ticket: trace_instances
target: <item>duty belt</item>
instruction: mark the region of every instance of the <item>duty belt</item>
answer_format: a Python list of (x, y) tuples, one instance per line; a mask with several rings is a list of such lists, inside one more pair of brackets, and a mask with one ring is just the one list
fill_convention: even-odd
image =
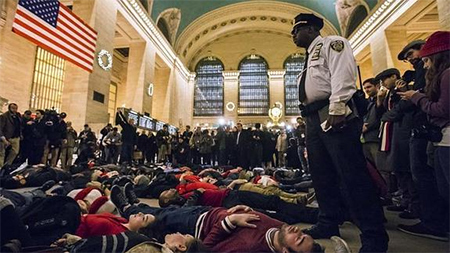
[(299, 105), (299, 107), (301, 114), (302, 117), (308, 117), (316, 113), (323, 108), (328, 105), (329, 105), (329, 99), (326, 99), (322, 100), (316, 101), (306, 105), (302, 104)]

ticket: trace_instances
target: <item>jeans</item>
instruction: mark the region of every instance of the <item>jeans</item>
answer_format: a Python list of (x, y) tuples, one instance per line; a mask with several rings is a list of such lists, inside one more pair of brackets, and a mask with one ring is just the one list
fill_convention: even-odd
[(449, 157), (450, 151), (450, 147), (437, 146), (435, 153), (435, 167), (437, 183), (439, 191), (439, 192), (445, 201), (446, 200), (448, 206), (449, 196), (449, 190), (450, 174), (449, 176), (450, 170)]
[(348, 121), (343, 129), (333, 129), (327, 132), (323, 132), (319, 115), (316, 113), (306, 118), (306, 146), (308, 153), (309, 167), (320, 210), (318, 226), (327, 229), (337, 229), (339, 224), (343, 219), (347, 210), (346, 205), (353, 215), (353, 219), (362, 233), (361, 238), (362, 246), (361, 251), (387, 252), (389, 238), (383, 225), (384, 214), (373, 183), (369, 175), (360, 140), (362, 124), (357, 118)]
[(61, 149), (61, 156), (60, 154), (61, 162), (61, 168), (65, 170), (68, 170), (69, 167), (72, 166), (73, 155), (74, 151), (74, 147), (64, 147), (62, 148)]
[(133, 144), (127, 143), (123, 143), (120, 157), (120, 163), (122, 163), (126, 162), (129, 164), (131, 164), (132, 158), (133, 148)]
[(426, 153), (428, 142), (426, 139), (415, 138), (413, 136), (410, 140), (410, 160), (412, 176), (414, 182), (416, 186), (419, 197), (420, 210), (419, 215), (422, 224), (430, 229), (435, 230), (442, 231), (445, 218), (443, 205), (443, 201), (438, 192), (435, 172), (433, 168), (427, 165), (427, 153)]

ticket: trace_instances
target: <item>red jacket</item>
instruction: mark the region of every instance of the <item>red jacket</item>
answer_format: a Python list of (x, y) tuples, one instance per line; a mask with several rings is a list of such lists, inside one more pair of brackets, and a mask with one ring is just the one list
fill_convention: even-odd
[(128, 230), (128, 229), (122, 225), (128, 223), (128, 220), (124, 218), (115, 216), (115, 215), (109, 213), (105, 213), (101, 214), (90, 214), (81, 216), (81, 222), (75, 234), (81, 237), (86, 238), (96, 236), (110, 235), (117, 234), (124, 232)]
[(209, 247), (214, 252), (272, 252), (271, 248), (273, 236), (273, 232), (280, 228), (284, 223), (278, 221), (258, 212), (252, 212), (260, 216), (260, 220), (252, 223), (256, 224), (257, 228), (234, 227), (226, 217), (228, 216), (227, 209), (221, 208), (212, 208), (207, 214), (204, 219), (203, 223), (197, 226), (203, 228), (200, 232), (200, 238), (205, 246)]
[(201, 188), (206, 189), (210, 189), (214, 190), (218, 189), (218, 187), (214, 185), (209, 183), (205, 183), (200, 181), (198, 176), (190, 175), (183, 178), (187, 183), (180, 184), (176, 186), (177, 191), (181, 194), (181, 195)]

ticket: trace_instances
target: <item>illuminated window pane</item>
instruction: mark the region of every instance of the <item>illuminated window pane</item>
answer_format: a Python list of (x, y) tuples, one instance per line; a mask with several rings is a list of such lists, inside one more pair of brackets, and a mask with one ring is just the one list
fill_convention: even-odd
[(64, 84), (65, 60), (39, 47), (37, 49), (32, 87), (30, 101), (30, 109), (34, 110), (39, 109), (53, 109), (59, 111), (61, 110), (62, 100), (62, 95)]
[(223, 69), (223, 65), (221, 61), (213, 57), (208, 57), (201, 60), (196, 67), (196, 80), (194, 96), (194, 116), (220, 116), (224, 114), (223, 107), (224, 90), (223, 87), (223, 77), (222, 73)]
[(267, 72), (268, 66), (266, 61), (261, 56), (255, 55), (250, 55), (241, 61), (239, 68), (240, 72), (239, 81), (239, 115), (268, 115), (269, 105), (269, 84)]
[(298, 54), (294, 54), (287, 58), (284, 63), (284, 67), (286, 71), (284, 78), (285, 100), (285, 115), (297, 116), (301, 114), (298, 106), (299, 97), (298, 99), (298, 88), (297, 79), (303, 68), (304, 62), (304, 55)]
[(114, 122), (114, 121), (116, 110), (117, 91), (117, 84), (113, 82), (110, 85), (109, 98), (108, 105), (109, 121), (112, 125)]

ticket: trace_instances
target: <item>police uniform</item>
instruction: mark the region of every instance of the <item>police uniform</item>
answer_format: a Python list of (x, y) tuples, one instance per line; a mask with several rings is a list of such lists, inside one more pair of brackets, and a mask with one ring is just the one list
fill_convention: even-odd
[[(352, 50), (349, 43), (345, 38), (338, 36), (332, 36), (322, 37), (318, 35), (307, 48), (307, 57), (304, 69), (298, 79), (300, 101), (302, 114), (306, 121), (306, 147), (308, 151), (309, 166), (320, 210), (319, 221), (315, 226), (304, 231), (317, 239), (335, 235), (339, 235), (339, 224), (344, 220), (347, 212), (351, 213), (355, 222), (361, 231), (362, 252), (382, 252), (387, 250), (388, 237), (383, 224), (383, 211), (374, 187), (368, 172), (360, 141), (362, 122), (355, 115), (351, 100), (353, 95), (356, 91), (356, 65)], [(299, 14), (294, 21), (294, 29), (303, 25), (315, 26), (320, 29), (323, 27), (323, 20), (311, 14)], [(345, 127), (324, 132), (321, 125), (331, 115), (347, 115)], [(297, 35), (295, 29), (293, 34)]]

